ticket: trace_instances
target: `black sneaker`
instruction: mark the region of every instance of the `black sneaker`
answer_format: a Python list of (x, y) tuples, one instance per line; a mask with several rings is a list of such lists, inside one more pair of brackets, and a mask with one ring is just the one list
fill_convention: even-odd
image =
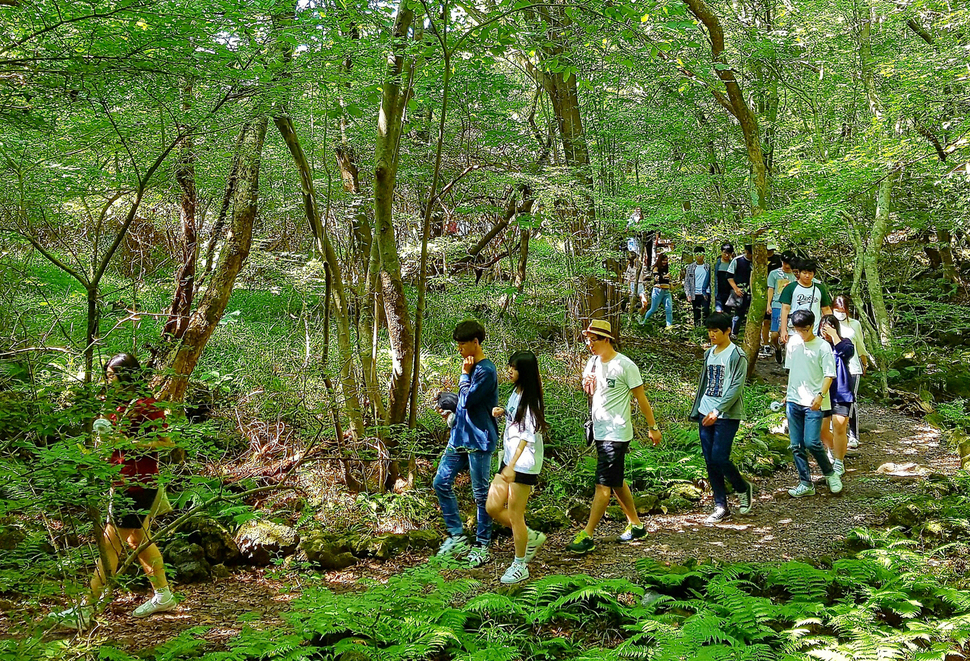
[(576, 554), (583, 555), (590, 552), (595, 549), (595, 544), (592, 538), (583, 529), (575, 537), (572, 543), (571, 543), (566, 547), (569, 552)]
[(722, 507), (716, 507), (714, 511), (705, 521), (705, 523), (712, 524), (720, 523), (731, 518), (731, 514), (730, 511)]

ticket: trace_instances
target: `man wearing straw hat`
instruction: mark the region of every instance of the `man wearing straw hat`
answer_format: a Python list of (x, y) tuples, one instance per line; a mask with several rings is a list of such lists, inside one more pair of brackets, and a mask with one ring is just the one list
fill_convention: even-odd
[(592, 536), (610, 501), (611, 493), (616, 496), (628, 521), (627, 529), (619, 536), (619, 541), (628, 542), (645, 536), (646, 532), (638, 516), (630, 489), (624, 479), (624, 460), (633, 436), (631, 399), (635, 397), (648, 422), (650, 437), (655, 446), (661, 442), (661, 435), (651, 406), (646, 397), (640, 370), (632, 360), (617, 351), (610, 322), (594, 319), (583, 333), (592, 356), (583, 373), (583, 386), (591, 401), (592, 438), (597, 450), (596, 485), (587, 525), (567, 547), (571, 553), (586, 554), (596, 548)]

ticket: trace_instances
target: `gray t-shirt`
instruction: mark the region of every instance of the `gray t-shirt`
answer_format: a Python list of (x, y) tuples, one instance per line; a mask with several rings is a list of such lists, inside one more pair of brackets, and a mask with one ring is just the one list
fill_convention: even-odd
[[(785, 366), (789, 371), (789, 376), (786, 397), (788, 402), (810, 407), (816, 395), (821, 393), (824, 377), (836, 378), (836, 366), (834, 353), (830, 344), (816, 335), (810, 342), (788, 342)], [(823, 411), (831, 409), (831, 401), (827, 392), (820, 407)]]
[(773, 288), (773, 297), (771, 301), (771, 309), (781, 309), (782, 305), (781, 300), (782, 293), (786, 286), (796, 280), (793, 272), (786, 273), (781, 267), (770, 272), (767, 279), (767, 288)]
[(719, 353), (711, 351), (708, 356), (705, 367), (707, 374), (707, 386), (701, 398), (698, 411), (701, 416), (705, 416), (713, 411), (716, 407), (715, 405), (719, 398), (723, 397), (727, 384), (729, 360), (735, 345), (731, 344)]
[(593, 356), (588, 362), (583, 373), (583, 377), (592, 374), (595, 364), (595, 390), (593, 395), (591, 408), (594, 436), (595, 440), (629, 442), (633, 437), (633, 430), (631, 408), (631, 391), (644, 384), (639, 369), (634, 362), (623, 354), (618, 354), (613, 358), (604, 364), (598, 356)]

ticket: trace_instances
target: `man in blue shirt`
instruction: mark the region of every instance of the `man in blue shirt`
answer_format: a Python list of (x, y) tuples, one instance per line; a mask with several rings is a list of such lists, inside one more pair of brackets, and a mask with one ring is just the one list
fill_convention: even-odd
[(696, 246), (694, 250), (694, 263), (688, 264), (684, 270), (684, 290), (688, 299), (692, 303), (694, 324), (695, 328), (701, 326), (710, 314), (711, 282), (711, 269), (705, 259), (705, 250), (703, 246)]
[[(485, 337), (484, 327), (476, 320), (467, 320), (458, 324), (452, 334), (463, 360), (456, 411), (452, 414), (438, 409), (452, 428), (448, 445), (441, 457), (433, 484), (449, 536), (438, 551), (438, 556), (456, 556), (468, 553), (468, 566), (477, 567), (488, 561), (492, 522), (485, 508), (491, 479), (491, 465), (498, 438), (498, 428), (491, 411), (498, 405), (497, 370), (493, 362), (486, 358), (482, 347)], [(466, 470), (470, 473), (473, 494), (477, 507), (477, 530), (474, 546), (464, 532), (463, 523), (453, 488), (457, 475)]]

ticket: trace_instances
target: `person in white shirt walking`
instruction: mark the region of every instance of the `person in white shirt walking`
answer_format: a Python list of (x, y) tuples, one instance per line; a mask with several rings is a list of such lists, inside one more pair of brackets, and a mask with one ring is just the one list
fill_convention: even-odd
[(594, 319), (584, 333), (589, 349), (593, 356), (588, 362), (583, 374), (583, 388), (592, 399), (591, 408), (594, 440), (597, 452), (596, 485), (587, 525), (566, 548), (572, 553), (584, 554), (593, 550), (595, 545), (592, 535), (606, 510), (612, 494), (616, 496), (628, 521), (627, 529), (619, 537), (620, 542), (628, 542), (645, 536), (646, 532), (638, 516), (631, 491), (624, 479), (624, 462), (633, 434), (631, 399), (636, 399), (648, 422), (650, 439), (656, 446), (662, 439), (651, 405), (647, 399), (640, 370), (633, 361), (616, 350), (611, 323)]
[(823, 410), (831, 410), (831, 404), (828, 391), (836, 377), (835, 357), (831, 346), (813, 333), (816, 323), (815, 315), (809, 310), (797, 310), (791, 316), (790, 322), (794, 332), (800, 337), (800, 342), (789, 342), (785, 366), (790, 371), (786, 396), (790, 444), (800, 483), (788, 491), (793, 498), (815, 495), (815, 491), (807, 458), (810, 453), (818, 464), (832, 493), (842, 492), (842, 482), (829, 460), (821, 441)]
[(514, 560), (500, 580), (505, 584), (514, 584), (529, 578), (528, 564), (547, 538), (543, 533), (528, 529), (524, 517), (527, 503), (542, 467), (544, 455), (543, 432), (546, 427), (542, 386), (536, 355), (530, 351), (518, 351), (510, 356), (508, 364), (509, 375), (514, 385), (514, 389), (505, 408), (495, 407), (492, 413), (495, 418), (506, 417), (501, 466), (491, 484), (486, 506), (487, 511), (493, 520), (512, 529), (515, 551)]

